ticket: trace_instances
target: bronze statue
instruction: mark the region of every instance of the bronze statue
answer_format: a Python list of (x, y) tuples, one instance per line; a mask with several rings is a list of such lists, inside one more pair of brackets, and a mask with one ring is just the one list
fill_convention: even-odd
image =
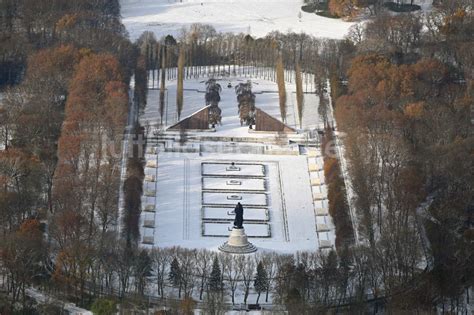
[(243, 227), (243, 208), (240, 202), (238, 202), (234, 210), (235, 215), (234, 224), (234, 228), (238, 229), (242, 229)]

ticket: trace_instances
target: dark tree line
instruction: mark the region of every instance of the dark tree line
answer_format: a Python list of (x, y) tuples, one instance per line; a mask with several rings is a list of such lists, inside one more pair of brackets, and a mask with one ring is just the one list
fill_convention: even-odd
[[(358, 217), (359, 232), (368, 243), (368, 252), (377, 260), (382, 255), (396, 261), (401, 274), (412, 274), (414, 266), (423, 254), (429, 262), (422, 273), (415, 276), (413, 282), (395, 278), (385, 285), (386, 290), (398, 293), (389, 301), (407, 309), (436, 305), (447, 311), (462, 312), (467, 289), (473, 285), (471, 262), (473, 258), (472, 221), (474, 180), (468, 156), (472, 155), (472, 125), (470, 118), (472, 103), (472, 54), (474, 42), (470, 34), (474, 28), (473, 21), (464, 1), (447, 1), (435, 2), (434, 10), (423, 19), (407, 14), (392, 16), (380, 15), (363, 27), (355, 26), (349, 34), (352, 48), (339, 55), (342, 62), (336, 65), (331, 81), (331, 91), (339, 126), (345, 134), (344, 142)], [(387, 266), (377, 272), (383, 275), (392, 272)]]
[(103, 51), (113, 51), (128, 69), (133, 69), (133, 58), (129, 58), (133, 48), (129, 41), (125, 37), (125, 30), (120, 20), (120, 6), (117, 0), (82, 1), (57, 0), (51, 1), (41, 0), (37, 1), (27, 0), (5, 0), (0, 3), (0, 37), (2, 44), (0, 48), (0, 85), (19, 83), (22, 79), (25, 72), (27, 59), (29, 55), (39, 49), (63, 44), (73, 44), (80, 47)]
[(335, 244), (337, 249), (341, 251), (354, 245), (354, 233), (347, 200), (346, 189), (342, 172), (339, 160), (333, 156), (335, 148), (333, 132), (330, 128), (326, 128), (324, 134), (321, 145), (323, 149), (324, 163), (324, 171), (325, 183), (327, 187), (329, 209), (328, 210), (333, 220), (336, 231), (336, 237)]
[[(180, 49), (185, 50), (186, 67), (190, 68), (186, 73), (186, 78), (199, 74), (204, 70), (201, 66), (213, 65), (217, 66), (217, 72), (225, 71), (229, 73), (235, 72), (236, 66), (249, 66), (247, 71), (259, 71), (269, 77), (276, 79), (275, 69), (280, 54), (285, 68), (288, 73), (294, 70), (298, 64), (303, 72), (317, 73), (322, 76), (325, 68), (337, 60), (337, 51), (342, 47), (339, 41), (318, 39), (305, 34), (273, 32), (262, 38), (254, 38), (249, 35), (226, 33), (217, 33), (212, 26), (199, 24), (192, 24), (189, 29), (183, 29), (182, 34), (176, 39), (170, 36), (158, 39), (150, 32), (144, 32), (137, 42), (142, 54), (146, 59), (147, 69), (159, 70), (163, 67), (164, 47), (167, 53), (165, 68), (176, 68)], [(167, 75), (172, 76), (177, 75), (166, 69)], [(273, 69), (271, 74), (268, 69)], [(150, 73), (154, 76), (155, 72)]]
[[(126, 38), (124, 28), (120, 21), (120, 9), (117, 1), (7, 1), (0, 1), (0, 84), (4, 97), (0, 105), (0, 130), (2, 146), (0, 161), (1, 182), (0, 205), (2, 216), (0, 244), (2, 279), (1, 313), (22, 309), (27, 312), (30, 301), (24, 296), (25, 289), (32, 285), (54, 288), (54, 292), (86, 305), (98, 287), (90, 272), (92, 257), (101, 257), (94, 261), (102, 267), (93, 271), (103, 273), (107, 278), (108, 250), (105, 244), (114, 238), (112, 232), (117, 224), (117, 208), (120, 174), (121, 143), (128, 106), (127, 87), (136, 62), (137, 49)], [(106, 287), (110, 288), (112, 284), (106, 281)]]
[(141, 198), (143, 194), (144, 166), (144, 162), (143, 157), (139, 156), (136, 146), (139, 145), (133, 145), (133, 156), (127, 159), (127, 177), (124, 182), (123, 186), (124, 200), (124, 207), (122, 217), (122, 236), (125, 240), (128, 246), (136, 247), (140, 241), (139, 223), (142, 207)]

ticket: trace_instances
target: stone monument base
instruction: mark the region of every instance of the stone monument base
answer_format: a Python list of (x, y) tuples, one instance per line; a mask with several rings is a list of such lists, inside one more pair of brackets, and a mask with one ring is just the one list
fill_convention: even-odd
[(239, 229), (234, 227), (231, 232), (229, 236), (229, 240), (220, 246), (219, 245), (219, 250), (223, 252), (237, 254), (245, 254), (255, 252), (257, 249), (252, 243), (248, 242), (247, 236), (244, 228)]

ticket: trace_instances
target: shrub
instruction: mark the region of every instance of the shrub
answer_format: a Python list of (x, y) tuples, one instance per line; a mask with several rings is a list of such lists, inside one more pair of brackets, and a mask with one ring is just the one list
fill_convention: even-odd
[(302, 6), (301, 9), (303, 11), (309, 13), (313, 13), (317, 11), (328, 11), (328, 2), (326, 1), (318, 3), (310, 3)]
[(385, 2), (384, 5), (388, 10), (395, 12), (401, 12), (399, 13), (407, 12), (411, 12), (416, 11), (421, 9), (421, 6), (413, 4), (398, 4), (394, 2)]
[(116, 305), (117, 303), (113, 300), (104, 298), (100, 298), (95, 300), (91, 307), (91, 311), (92, 311), (94, 315), (113, 315), (117, 313), (117, 309)]

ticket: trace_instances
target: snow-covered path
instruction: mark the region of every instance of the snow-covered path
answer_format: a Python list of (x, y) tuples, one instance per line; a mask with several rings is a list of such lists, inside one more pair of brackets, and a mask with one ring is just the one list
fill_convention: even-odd
[[(172, 0), (121, 0), (123, 22), (129, 33), (132, 40), (138, 38), (143, 31), (152, 31), (159, 37), (169, 34), (179, 35), (181, 29), (194, 23), (209, 24), (213, 25), (218, 32), (249, 33), (254, 36), (261, 37), (273, 31), (287, 32), (292, 31), (298, 33), (302, 32), (319, 37), (342, 39), (352, 24), (338, 19), (332, 19), (319, 16), (313, 13), (306, 13), (301, 10), (302, 0), (184, 0), (180, 2)], [(298, 17), (301, 12), (301, 19)]]

